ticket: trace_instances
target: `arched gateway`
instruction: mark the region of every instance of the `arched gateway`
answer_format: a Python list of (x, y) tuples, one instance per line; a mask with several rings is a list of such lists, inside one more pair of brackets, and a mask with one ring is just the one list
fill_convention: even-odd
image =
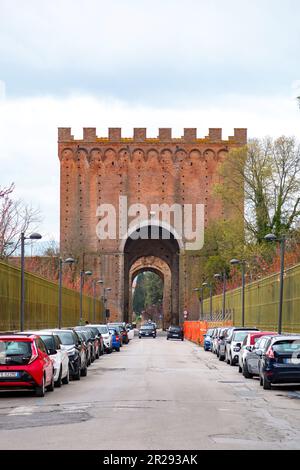
[(185, 129), (182, 138), (172, 138), (171, 129), (159, 129), (158, 138), (147, 138), (145, 128), (135, 128), (133, 138), (122, 138), (120, 128), (109, 128), (108, 138), (97, 137), (95, 128), (83, 128), (83, 139), (74, 139), (69, 128), (58, 128), (58, 151), (61, 169), (60, 207), (60, 241), (62, 254), (76, 256), (80, 261), (82, 269), (92, 269), (96, 278), (103, 278), (107, 287), (112, 288), (107, 302), (113, 319), (129, 320), (132, 311), (131, 287), (133, 278), (139, 271), (152, 270), (162, 276), (164, 283), (164, 313), (169, 322), (182, 322), (182, 311), (188, 310), (191, 318), (196, 318), (198, 310), (197, 300), (191, 292), (202, 276), (201, 250), (205, 229), (212, 220), (230, 218), (233, 214), (233, 208), (226, 206), (212, 194), (214, 183), (221, 183), (218, 168), (227, 155), (229, 150), (247, 144), (246, 129), (235, 129), (233, 136), (223, 141), (221, 129), (210, 129), (208, 137), (197, 139), (196, 129)]

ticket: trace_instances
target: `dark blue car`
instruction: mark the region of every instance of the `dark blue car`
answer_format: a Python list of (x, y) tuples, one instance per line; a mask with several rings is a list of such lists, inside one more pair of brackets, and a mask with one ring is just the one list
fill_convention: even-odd
[(277, 335), (268, 339), (263, 350), (258, 350), (257, 353), (259, 356), (259, 369), (260, 383), (266, 390), (271, 389), (271, 384), (285, 384), (300, 383), (300, 335)]
[(120, 350), (121, 344), (120, 337), (120, 333), (118, 329), (111, 327), (109, 327), (109, 331), (112, 336), (112, 347), (114, 350), (119, 352)]
[(211, 351), (212, 349), (212, 335), (214, 330), (209, 328), (204, 336), (204, 351)]

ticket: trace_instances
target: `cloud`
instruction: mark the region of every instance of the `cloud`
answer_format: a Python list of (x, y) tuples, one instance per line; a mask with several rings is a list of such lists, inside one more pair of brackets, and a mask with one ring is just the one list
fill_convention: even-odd
[(232, 134), (234, 127), (248, 127), (250, 137), (268, 135), (277, 136), (282, 134), (298, 135), (300, 114), (294, 98), (275, 96), (266, 98), (238, 95), (225, 95), (209, 104), (177, 107), (134, 105), (132, 103), (109, 98), (101, 98), (90, 95), (71, 95), (64, 98), (59, 98), (50, 96), (7, 99), (0, 102), (0, 138), (2, 146), (0, 155), (1, 175), (1, 185), (14, 181), (16, 185), (16, 194), (35, 206), (40, 207), (44, 220), (40, 229), (46, 239), (59, 238), (59, 161), (57, 155), (57, 127), (71, 127), (76, 138), (82, 138), (82, 127), (97, 127), (97, 135), (107, 136), (107, 127), (122, 127), (122, 133), (126, 138), (133, 134), (133, 127), (147, 127), (149, 136), (157, 136), (158, 127), (173, 127), (173, 136), (181, 137), (184, 127), (198, 127), (198, 137), (207, 135), (208, 127), (222, 127), (224, 138)]
[(226, 0), (135, 0), (85, 0), (54, 0), (50, 2), (9, 0), (1, 0), (0, 67), (10, 96), (38, 95), (48, 93), (62, 96), (68, 94), (70, 90), (96, 94), (101, 97), (104, 93), (119, 99), (152, 104), (154, 100), (168, 106), (181, 100), (198, 101), (226, 93), (259, 94), (271, 94), (286, 89), (291, 81), (297, 78), (300, 36), (298, 21), (300, 10), (299, 0)]

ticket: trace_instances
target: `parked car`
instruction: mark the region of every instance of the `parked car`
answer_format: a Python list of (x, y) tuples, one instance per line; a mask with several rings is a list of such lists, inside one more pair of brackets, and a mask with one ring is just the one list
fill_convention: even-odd
[(219, 356), (219, 347), (220, 335), (224, 334), (225, 330), (225, 328), (223, 328), (217, 327), (219, 328), (215, 328), (212, 337), (212, 352), (217, 355), (218, 358)]
[(257, 354), (259, 357), (259, 369), (260, 385), (266, 390), (271, 389), (272, 384), (287, 384), (300, 383), (300, 335), (291, 335), (287, 336), (283, 335), (279, 335), (271, 337), (266, 337), (266, 341), (262, 349), (257, 350)]
[(152, 324), (142, 325), (139, 330), (139, 338), (144, 337), (151, 337), (156, 338), (156, 331), (153, 325)]
[(253, 331), (258, 331), (258, 328), (235, 327), (231, 327), (227, 332), (225, 343), (225, 358), (226, 362), (232, 366), (236, 364), (238, 361), (239, 352), (241, 348), (241, 345), (244, 339), (248, 332)]
[(89, 334), (89, 339), (93, 344), (93, 360), (97, 359), (102, 355), (104, 354), (104, 342), (101, 334), (97, 327), (96, 327), (92, 325), (87, 325), (83, 327), (83, 331), (87, 331)]
[(120, 336), (121, 336), (119, 331), (118, 331), (117, 327), (109, 327), (109, 331), (111, 335), (112, 341), (112, 347), (114, 350), (119, 352), (120, 351), (121, 343)]
[(183, 328), (180, 326), (175, 326), (177, 325), (172, 326), (172, 324), (167, 331), (167, 340), (172, 339), (178, 339), (182, 341), (184, 340), (184, 335)]
[(81, 376), (87, 376), (87, 354), (86, 349), (82, 341), (74, 329), (53, 329), (52, 332), (56, 333), (59, 337), (62, 343), (62, 347), (66, 349), (68, 353), (69, 360), (69, 364), (70, 376), (75, 380), (80, 380)]
[(108, 325), (110, 330), (110, 328), (111, 328), (115, 329), (119, 337), (120, 347), (124, 346), (123, 345), (123, 336), (121, 332), (121, 328), (120, 327), (116, 325), (111, 325), (113, 326)]
[(76, 330), (76, 332), (82, 342), (82, 344), (86, 351), (87, 359), (87, 364), (88, 368), (90, 366), (92, 362), (93, 352), (93, 345), (92, 343), (88, 341), (88, 336), (86, 331), (80, 330)]
[(23, 335), (4, 335), (0, 337), (0, 390), (23, 389), (34, 390), (37, 397), (43, 397), (45, 394), (45, 390), (54, 391), (54, 376), (53, 363), (50, 357), (50, 352), (41, 338), (36, 335)]
[(230, 330), (228, 327), (226, 328), (221, 329), (217, 337), (217, 355), (219, 359), (219, 361), (224, 361), (226, 353), (226, 339), (228, 334)]
[(109, 323), (109, 326), (113, 326), (111, 327), (117, 326), (119, 327), (122, 337), (122, 344), (128, 344), (129, 342), (128, 334), (126, 328), (126, 324), (123, 322), (115, 322), (113, 323)]
[(242, 346), (239, 355), (239, 372), (242, 373), (243, 371), (244, 365), (246, 358), (250, 352), (252, 352), (254, 346), (257, 342), (262, 336), (271, 336), (276, 335), (276, 332), (260, 331), (258, 332), (251, 332), (247, 334), (242, 344)]
[(96, 328), (103, 339), (103, 347), (105, 352), (107, 353), (111, 353), (113, 350), (112, 342), (112, 338), (110, 333), (109, 330), (108, 325), (104, 324), (99, 324), (94, 325), (90, 325)]
[(46, 346), (50, 354), (50, 359), (52, 360), (54, 371), (54, 381), (56, 387), (61, 387), (62, 384), (69, 384), (69, 359), (67, 351), (63, 348), (61, 348), (61, 342), (57, 334), (50, 331), (27, 331), (23, 334), (30, 335), (37, 335), (42, 339)]
[(202, 336), (204, 336), (204, 351), (211, 351), (212, 349), (212, 341), (213, 329), (208, 329), (206, 333)]
[(242, 372), (245, 378), (251, 378), (254, 376), (258, 376), (259, 374), (259, 362), (261, 355), (259, 351), (263, 351), (264, 347), (268, 340), (269, 336), (261, 336), (256, 342), (253, 346), (251, 352), (249, 349), (247, 356), (245, 356), (243, 365)]

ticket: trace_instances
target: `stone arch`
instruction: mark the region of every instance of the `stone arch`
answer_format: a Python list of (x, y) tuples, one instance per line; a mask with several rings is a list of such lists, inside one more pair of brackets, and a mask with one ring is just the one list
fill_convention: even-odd
[(145, 161), (145, 155), (144, 151), (141, 148), (137, 148), (133, 150), (131, 154), (131, 161), (134, 162), (140, 159), (144, 161)]
[(63, 149), (60, 154), (60, 160), (63, 161), (70, 159), (74, 160), (74, 152), (72, 148), (69, 148), (67, 147)]
[[(163, 282), (163, 327), (171, 323), (171, 272), (170, 268), (167, 263), (158, 257), (154, 256), (142, 256), (135, 261), (131, 267), (129, 274), (129, 287), (131, 287), (134, 279), (137, 275), (143, 272), (150, 271), (154, 272), (162, 278)], [(132, 316), (132, 303), (133, 299), (131, 293), (131, 288), (129, 291), (129, 318), (133, 317)]]

